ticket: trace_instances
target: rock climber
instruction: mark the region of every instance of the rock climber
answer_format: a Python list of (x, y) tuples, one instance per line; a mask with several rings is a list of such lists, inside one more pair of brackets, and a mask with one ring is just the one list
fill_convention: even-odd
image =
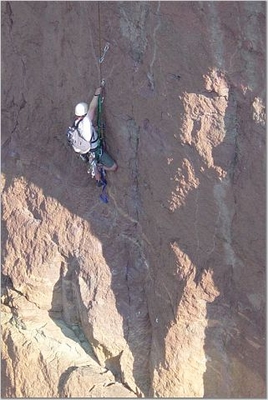
[(97, 132), (97, 128), (93, 124), (96, 116), (96, 112), (98, 105), (98, 97), (101, 95), (103, 87), (101, 86), (95, 90), (95, 93), (88, 107), (88, 103), (82, 102), (78, 103), (75, 108), (75, 123), (78, 127), (79, 133), (86, 142), (88, 142), (88, 146), (84, 147), (82, 150), (73, 146), (74, 150), (79, 153), (81, 158), (86, 162), (90, 162), (93, 158), (93, 174), (100, 187), (102, 178), (101, 173), (102, 168), (107, 171), (116, 171), (118, 167), (117, 164), (111, 157), (103, 148), (101, 141)]

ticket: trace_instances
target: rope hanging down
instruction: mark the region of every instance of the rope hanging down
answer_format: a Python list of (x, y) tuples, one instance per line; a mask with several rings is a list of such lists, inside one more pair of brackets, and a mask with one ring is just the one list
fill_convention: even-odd
[[(109, 49), (110, 45), (107, 42), (104, 48), (103, 54), (102, 55), (101, 36), (101, 9), (100, 11), (101, 4), (99, 0), (98, 2), (98, 15), (99, 45), (99, 68), (100, 80), (100, 84), (104, 89), (105, 83), (105, 81), (102, 76), (101, 64), (103, 63), (106, 53)], [(97, 123), (98, 127), (99, 135), (104, 145), (104, 124), (102, 120), (102, 104), (104, 100), (104, 96), (99, 96), (98, 100), (98, 104)]]
[[(98, 14), (99, 36), (99, 72), (100, 84), (104, 89), (105, 81), (102, 76), (102, 72), (101, 65), (103, 62), (106, 54), (110, 47), (109, 43), (106, 43), (104, 50), (102, 55), (101, 38), (101, 22), (100, 7), (100, 3), (98, 0)], [(98, 133), (101, 140), (101, 145), (104, 150), (106, 146), (104, 134), (105, 129), (105, 125), (102, 116), (102, 105), (104, 100), (104, 96), (99, 96), (98, 99), (97, 115), (97, 119)], [(107, 181), (105, 177), (105, 171), (102, 167), (101, 171), (102, 194), (101, 192), (100, 198), (104, 203), (108, 203), (107, 186)]]
[[(104, 100), (104, 97), (99, 96), (98, 98), (97, 115), (97, 123), (99, 135), (104, 145), (104, 123), (102, 119), (102, 104)], [(105, 81), (106, 80), (102, 79), (101, 84), (102, 87), (104, 87), (105, 83)]]

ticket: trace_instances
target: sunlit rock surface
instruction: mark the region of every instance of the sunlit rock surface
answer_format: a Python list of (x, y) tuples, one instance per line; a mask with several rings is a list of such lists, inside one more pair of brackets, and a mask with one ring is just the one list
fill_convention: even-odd
[[(2, 350), (2, 397), (202, 397), (247, 398), (266, 397), (265, 348), (265, 151), (266, 140), (265, 99), (266, 93), (265, 72), (266, 2), (99, 2), (51, 2), (2, 2)], [(119, 171), (107, 174), (109, 203), (105, 204), (98, 198), (101, 192), (86, 171), (86, 167), (66, 144), (65, 132), (73, 117), (75, 103), (90, 100), (102, 77), (106, 80), (104, 111), (108, 151), (118, 161)], [(106, 42), (110, 45), (101, 67), (98, 61)]]

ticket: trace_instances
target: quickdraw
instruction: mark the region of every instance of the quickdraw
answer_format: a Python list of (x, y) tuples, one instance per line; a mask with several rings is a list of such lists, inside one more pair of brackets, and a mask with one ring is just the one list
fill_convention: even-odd
[(99, 58), (99, 63), (101, 64), (104, 60), (106, 54), (110, 47), (110, 44), (107, 42), (104, 48), (102, 56)]

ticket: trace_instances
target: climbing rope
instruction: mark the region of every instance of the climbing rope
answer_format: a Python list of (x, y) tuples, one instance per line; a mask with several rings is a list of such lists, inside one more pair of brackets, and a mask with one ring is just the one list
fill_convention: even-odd
[(108, 41), (105, 45), (103, 52), (102, 53), (101, 36), (101, 14), (100, 5), (100, 1), (98, 1), (98, 22), (99, 40), (99, 65), (100, 81), (102, 81), (102, 74), (101, 65), (103, 62), (106, 54), (110, 47), (110, 43), (109, 45)]
[[(108, 42), (105, 46), (103, 54), (102, 55), (101, 36), (101, 11), (100, 7), (101, 7), (100, 1), (98, 1), (98, 22), (99, 42), (99, 65), (100, 85), (104, 88), (105, 85), (105, 81), (102, 77), (102, 70), (101, 66), (103, 61), (104, 61), (105, 55), (109, 48)], [(98, 98), (97, 119), (98, 133), (100, 138), (103, 143), (104, 141), (104, 124), (102, 120), (102, 104), (104, 100), (104, 96), (99, 96)]]
[[(105, 125), (102, 119), (102, 105), (104, 100), (104, 96), (98, 96), (97, 116), (97, 122), (98, 130), (98, 134), (102, 142), (104, 142), (104, 127)], [(105, 80), (103, 79), (102, 78), (101, 85), (104, 89), (105, 84)]]
[[(101, 22), (100, 5), (100, 1), (98, 1), (98, 24), (99, 40), (99, 61), (101, 57)], [(99, 62), (99, 72), (100, 76), (99, 77), (100, 81), (102, 80), (102, 76), (101, 65), (102, 63)]]
[[(98, 1), (98, 14), (99, 36), (99, 76), (102, 88), (104, 89), (105, 81), (102, 76), (102, 64), (104, 60), (106, 54), (110, 46), (107, 42), (102, 53), (101, 38), (101, 18), (100, 1)], [(104, 100), (104, 96), (99, 95), (98, 98), (97, 119), (98, 133), (101, 143), (101, 151), (103, 151), (102, 149), (105, 149), (105, 144), (104, 133), (105, 125), (102, 119), (102, 105)], [(107, 181), (105, 175), (105, 171), (102, 167), (100, 171), (101, 172), (101, 176), (102, 192), (100, 198), (104, 203), (108, 203), (107, 185)]]

